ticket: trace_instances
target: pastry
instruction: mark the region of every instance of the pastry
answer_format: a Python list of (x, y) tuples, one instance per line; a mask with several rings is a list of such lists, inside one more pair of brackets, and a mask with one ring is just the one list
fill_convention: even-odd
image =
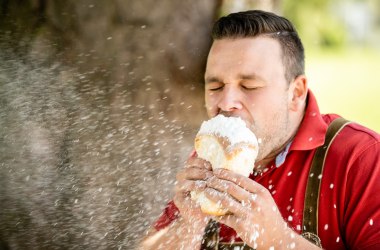
[[(228, 169), (247, 177), (252, 173), (258, 152), (258, 142), (256, 137), (253, 132), (249, 129), (241, 118), (237, 117), (226, 117), (222, 115), (218, 115), (215, 117), (202, 123), (201, 127), (195, 138), (195, 149), (199, 158), (201, 158), (211, 163), (212, 169), (221, 168)], [(199, 203), (203, 212), (209, 214), (218, 216), (226, 214), (228, 211), (220, 206), (221, 205), (211, 201), (205, 196), (203, 192), (192, 192), (191, 197)]]

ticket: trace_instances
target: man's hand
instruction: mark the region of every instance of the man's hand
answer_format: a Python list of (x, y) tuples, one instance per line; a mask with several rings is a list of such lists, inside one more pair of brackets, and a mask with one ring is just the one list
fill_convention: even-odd
[(203, 191), (206, 187), (206, 180), (212, 176), (212, 169), (210, 163), (194, 156), (187, 161), (184, 169), (179, 172), (176, 177), (177, 181), (175, 188), (174, 202), (177, 207), (180, 211), (181, 217), (187, 222), (193, 225), (205, 228), (210, 218), (203, 213), (202, 212), (199, 206), (196, 202), (191, 199), (190, 194), (191, 191)]
[(180, 211), (180, 216), (167, 227), (158, 231), (152, 228), (141, 244), (140, 248), (145, 250), (156, 249), (154, 250), (165, 249), (180, 249), (187, 250), (200, 249), (205, 228), (209, 220), (207, 216), (202, 213), (198, 204), (190, 198), (190, 191), (203, 191), (206, 186), (206, 180), (212, 176), (211, 165), (207, 162), (192, 155), (184, 167), (177, 175), (177, 181), (175, 189), (174, 203)]
[(242, 240), (253, 248), (266, 249), (274, 246), (274, 249), (285, 248), (294, 248), (300, 245), (295, 243), (299, 240), (304, 241), (304, 239), (299, 236), (290, 229), (282, 217), (269, 191), (258, 183), (248, 178), (225, 169), (216, 169), (213, 176), (207, 180), (207, 187), (204, 192), (208, 198), (216, 202), (219, 201), (223, 207), (227, 208), (232, 213), (227, 215), (214, 218), (216, 220), (234, 229)]

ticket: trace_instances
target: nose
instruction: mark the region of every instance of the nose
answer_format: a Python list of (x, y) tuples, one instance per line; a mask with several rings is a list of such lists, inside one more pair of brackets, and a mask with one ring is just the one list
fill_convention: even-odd
[(226, 85), (223, 89), (222, 94), (220, 98), (218, 106), (221, 111), (226, 111), (228, 112), (242, 109), (243, 106), (241, 102), (241, 98), (239, 92), (235, 87)]

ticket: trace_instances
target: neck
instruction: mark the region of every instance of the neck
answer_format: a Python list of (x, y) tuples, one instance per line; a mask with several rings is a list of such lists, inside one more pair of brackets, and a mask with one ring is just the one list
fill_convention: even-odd
[(305, 106), (304, 106), (302, 111), (299, 115), (295, 124), (297, 124), (291, 132), (287, 140), (278, 147), (273, 150), (268, 154), (261, 159), (256, 162), (255, 167), (256, 171), (259, 172), (263, 171), (267, 166), (269, 164), (276, 158), (278, 154), (282, 152), (286, 147), (294, 138), (295, 137), (303, 118)]
[(279, 154), (283, 151), (284, 151), (287, 146), (294, 138), (298, 130), (298, 128), (294, 131), (293, 131), (286, 141), (280, 145), (280, 146), (273, 150), (268, 154), (261, 159), (257, 161), (255, 165), (255, 169), (259, 172), (263, 171), (267, 166), (269, 164), (273, 161), (274, 161), (278, 154)]
[(267, 167), (267, 165), (274, 161), (278, 154), (282, 152), (286, 147), (290, 141), (292, 141), (295, 135), (294, 133), (284, 144), (281, 145), (281, 146), (274, 150), (262, 159), (256, 162), (255, 167), (255, 169), (259, 172), (260, 172)]

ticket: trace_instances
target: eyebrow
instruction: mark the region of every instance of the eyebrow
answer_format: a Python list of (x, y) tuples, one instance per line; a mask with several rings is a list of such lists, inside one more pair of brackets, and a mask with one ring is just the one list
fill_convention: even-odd
[(209, 77), (206, 77), (205, 80), (206, 85), (207, 83), (216, 82), (224, 82), (222, 80), (217, 77), (213, 76)]
[(246, 74), (241, 74), (240, 76), (239, 74), (239, 79), (244, 80), (256, 80), (262, 82), (266, 82), (265, 79), (260, 76), (256, 74), (252, 74), (244, 75)]

